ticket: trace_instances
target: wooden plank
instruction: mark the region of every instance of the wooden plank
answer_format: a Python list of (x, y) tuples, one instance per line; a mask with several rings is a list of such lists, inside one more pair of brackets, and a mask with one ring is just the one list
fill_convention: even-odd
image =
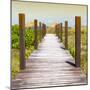
[[(80, 85), (87, 84), (86, 77), (80, 70), (80, 68), (77, 68), (76, 69), (74, 60), (68, 51), (67, 53), (67, 50), (63, 49), (62, 43), (58, 42), (58, 38), (53, 34), (46, 34), (46, 36), (45, 36), (43, 41), (38, 48), (38, 50), (35, 50), (31, 55), (27, 61), (27, 68), (19, 73), (12, 82), (12, 88), (17, 89), (17, 90), (21, 88), (23, 89), (24, 88), (33, 88), (42, 87), (53, 86), (74, 85)], [(37, 58), (32, 58), (34, 54), (34, 57), (36, 57)], [(45, 58), (46, 56), (48, 58)], [(45, 57), (43, 57), (44, 55)], [(37, 57), (39, 57), (38, 59)], [(55, 58), (52, 58), (53, 57)]]
[(80, 61), (81, 57), (80, 59), (81, 54), (80, 56), (81, 52), (81, 17), (79, 16), (75, 16), (75, 61), (76, 67), (80, 67)]
[(38, 47), (38, 34), (37, 27), (38, 29), (37, 23), (38, 23), (36, 19), (34, 21), (34, 48), (37, 49)]
[(20, 15), (19, 13), (19, 30), (20, 40), (19, 45), (20, 43), (20, 69), (25, 69), (26, 65), (25, 58), (25, 39), (24, 38), (25, 34), (24, 36), (25, 26), (25, 15), (21, 13)]
[(68, 49), (68, 21), (65, 21), (65, 48)]

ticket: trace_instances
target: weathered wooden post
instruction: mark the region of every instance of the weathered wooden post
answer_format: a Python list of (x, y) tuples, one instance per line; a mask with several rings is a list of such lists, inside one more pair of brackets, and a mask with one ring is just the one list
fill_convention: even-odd
[(41, 23), (41, 37), (43, 40), (43, 23)]
[(55, 27), (56, 36), (58, 36), (58, 24), (56, 24)]
[(55, 31), (57, 37), (57, 23), (55, 26)]
[(58, 29), (57, 33), (59, 40), (60, 38), (60, 24), (57, 24), (57, 31)]
[(41, 23), (41, 28), (42, 38), (43, 40), (43, 23)]
[(44, 31), (43, 33), (44, 24), (42, 22), (42, 39), (44, 36)]
[(68, 49), (68, 21), (65, 21), (65, 48)]
[(45, 24), (43, 24), (43, 31), (45, 37)]
[(80, 59), (81, 47), (81, 17), (79, 16), (75, 16), (75, 61), (76, 67), (80, 67), (80, 61), (81, 57)]
[(38, 35), (37, 28), (38, 28), (37, 24), (37, 20), (35, 18), (34, 23), (34, 48), (37, 49), (38, 47)]
[(44, 24), (44, 32), (45, 30), (44, 35), (45, 37), (46, 33), (46, 24)]
[(42, 39), (41, 27), (41, 22), (39, 22), (39, 26), (40, 34), (40, 43)]
[(19, 44), (20, 42), (20, 67), (21, 71), (23, 68), (24, 70), (26, 66), (24, 65), (26, 65), (25, 56), (25, 41), (24, 37), (25, 25), (25, 15), (23, 14), (19, 14), (19, 30), (20, 40)]
[(45, 33), (45, 24), (43, 22), (42, 27), (42, 36), (44, 39)]
[(62, 38), (63, 32), (62, 23), (60, 23), (60, 37), (62, 43)]

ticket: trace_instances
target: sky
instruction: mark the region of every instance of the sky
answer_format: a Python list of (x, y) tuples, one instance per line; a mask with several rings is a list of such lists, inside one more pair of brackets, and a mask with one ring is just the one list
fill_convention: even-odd
[(60, 4), (50, 3), (30, 2), (26, 2), (12, 1), (12, 25), (14, 24), (18, 24), (18, 14), (20, 13), (24, 13), (25, 15), (25, 23), (31, 22), (35, 19), (36, 19), (47, 24), (48, 25), (50, 25), (54, 23), (61, 23), (61, 21), (64, 25), (65, 20), (67, 20), (69, 25), (70, 26), (74, 26), (75, 24), (75, 16), (81, 16), (81, 24), (86, 26), (87, 24), (87, 6), (77, 5)]

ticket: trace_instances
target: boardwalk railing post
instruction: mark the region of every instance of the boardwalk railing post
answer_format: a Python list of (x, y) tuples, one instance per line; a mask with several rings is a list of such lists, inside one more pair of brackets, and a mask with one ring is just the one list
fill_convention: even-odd
[(45, 23), (45, 34), (46, 36), (46, 31), (47, 27)]
[(44, 24), (42, 22), (42, 39), (44, 37), (44, 33), (43, 28), (44, 30)]
[(19, 42), (20, 46), (20, 69), (25, 69), (25, 63), (26, 65), (25, 58), (25, 41), (24, 37), (25, 25), (25, 15), (23, 14), (19, 14), (19, 28), (20, 40), (20, 44)]
[(40, 34), (40, 43), (42, 39), (41, 27), (41, 22), (39, 22), (39, 26)]
[(37, 34), (38, 36), (37, 27), (37, 20), (35, 18), (34, 23), (34, 48), (37, 49), (38, 47), (38, 39), (36, 38), (38, 38)]
[(55, 26), (55, 31), (57, 37), (57, 23)]
[(44, 38), (46, 32), (45, 28), (46, 30), (45, 25), (43, 22), (42, 27), (42, 37)]
[(60, 40), (60, 24), (58, 24), (58, 37)]
[(43, 40), (43, 23), (41, 23), (41, 37)]
[(63, 35), (62, 23), (60, 23), (60, 37), (62, 43), (62, 33)]
[(59, 36), (58, 30), (59, 32), (58, 24), (56, 24), (55, 27), (56, 36)]
[(45, 23), (43, 29), (44, 33), (44, 37), (45, 36), (46, 30)]
[(75, 61), (76, 67), (80, 67), (80, 60), (81, 46), (81, 42), (80, 44), (81, 40), (81, 17), (79, 16), (75, 16)]
[(68, 49), (68, 21), (65, 21), (65, 48)]

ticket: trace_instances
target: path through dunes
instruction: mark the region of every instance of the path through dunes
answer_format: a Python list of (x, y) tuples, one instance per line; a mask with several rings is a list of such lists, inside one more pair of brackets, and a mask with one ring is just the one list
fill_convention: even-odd
[(12, 89), (29, 88), (46, 87), (57, 86), (72, 85), (87, 84), (86, 76), (80, 71), (80, 68), (77, 68), (76, 69), (74, 60), (67, 49), (66, 51), (62, 43), (60, 43), (58, 38), (53, 34), (46, 34), (46, 35), (42, 41), (39, 45), (38, 49), (36, 50), (30, 55), (29, 60), (27, 60), (26, 67), (26, 69), (21, 71), (15, 78), (16, 79), (12, 80)]

